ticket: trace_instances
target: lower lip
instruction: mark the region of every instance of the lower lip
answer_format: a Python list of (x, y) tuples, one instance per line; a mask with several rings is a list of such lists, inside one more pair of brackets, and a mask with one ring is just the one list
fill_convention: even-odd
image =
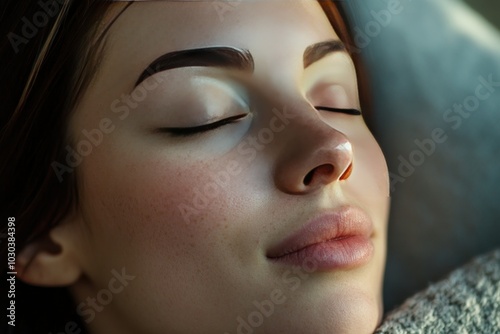
[(374, 247), (370, 238), (365, 236), (356, 235), (328, 241), (311, 245), (300, 250), (277, 258), (271, 258), (272, 261), (289, 265), (302, 267), (309, 272), (316, 271), (326, 271), (338, 269), (348, 269), (360, 266), (367, 263), (373, 257)]

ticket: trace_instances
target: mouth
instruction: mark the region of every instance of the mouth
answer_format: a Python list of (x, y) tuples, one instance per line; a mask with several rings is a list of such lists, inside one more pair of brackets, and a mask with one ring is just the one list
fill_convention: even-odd
[(284, 265), (313, 268), (317, 271), (327, 271), (339, 269), (350, 269), (368, 263), (373, 256), (374, 246), (371, 238), (373, 234), (373, 224), (369, 216), (362, 209), (352, 206), (343, 206), (333, 211), (321, 214), (308, 221), (303, 227), (276, 245), (270, 248), (266, 255), (271, 262)]

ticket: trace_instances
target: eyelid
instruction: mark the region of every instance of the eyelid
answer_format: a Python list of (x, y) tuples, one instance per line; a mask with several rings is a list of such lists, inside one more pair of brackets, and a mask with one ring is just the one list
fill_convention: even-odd
[(194, 85), (203, 87), (203, 84), (209, 83), (214, 87), (218, 87), (222, 91), (228, 92), (228, 95), (233, 97), (236, 101), (242, 105), (248, 105), (249, 103), (248, 90), (242, 81), (235, 77), (230, 77), (227, 73), (226, 76), (219, 75), (219, 76), (214, 75), (212, 76), (198, 76), (193, 79)]
[(362, 113), (360, 110), (351, 108), (336, 108), (321, 106), (315, 106), (315, 109), (319, 110), (323, 110), (325, 111), (342, 113), (355, 116), (359, 116), (363, 114)]
[(241, 114), (219, 120), (211, 123), (198, 126), (190, 127), (179, 127), (161, 128), (157, 130), (163, 133), (168, 133), (174, 137), (182, 137), (189, 136), (206, 132), (239, 120), (249, 115), (251, 113), (244, 113), (246, 114)]

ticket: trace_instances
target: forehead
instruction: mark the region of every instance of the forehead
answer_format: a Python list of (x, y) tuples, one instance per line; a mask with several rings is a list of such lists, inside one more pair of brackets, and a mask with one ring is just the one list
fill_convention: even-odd
[(318, 3), (313, 0), (270, 0), (265, 1), (161, 1), (135, 2), (125, 10), (109, 29), (107, 39), (106, 55), (101, 65), (108, 76), (122, 72), (120, 80), (134, 83), (138, 76), (154, 59), (165, 53), (180, 50), (210, 46), (229, 46), (248, 49), (254, 57), (257, 71), (285, 59), (290, 60), (295, 56), (301, 61), (305, 48), (314, 43), (338, 38)]
[[(308, 31), (313, 30), (320, 32), (330, 28), (329, 24), (322, 19), (322, 11), (317, 1), (309, 0), (262, 0), (260, 1), (162, 1), (135, 2), (124, 12), (112, 28), (110, 33), (118, 37), (125, 35), (133, 36), (134, 30), (139, 29), (138, 33), (148, 33), (148, 37), (161, 36), (163, 41), (173, 45), (178, 44), (186, 45), (191, 41), (196, 44), (199, 40), (210, 42), (215, 38), (220, 39), (227, 38), (229, 42), (236, 32), (242, 33), (249, 32), (258, 35), (261, 41), (269, 41), (266, 37), (271, 31), (277, 34), (288, 32), (291, 24)], [(146, 42), (153, 38), (148, 38), (143, 40)], [(141, 34), (142, 38), (147, 37)]]

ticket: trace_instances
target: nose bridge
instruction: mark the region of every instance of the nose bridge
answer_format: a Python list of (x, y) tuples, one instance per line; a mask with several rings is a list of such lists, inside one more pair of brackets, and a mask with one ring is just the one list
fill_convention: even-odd
[(342, 181), (348, 179), (352, 172), (353, 149), (351, 143), (346, 135), (324, 120), (314, 108), (305, 100), (297, 103), (285, 105), (281, 112), (287, 117), (288, 123), (278, 138), (274, 175), (276, 186), (286, 193), (307, 193), (333, 182)]
[(335, 127), (325, 122), (311, 106), (307, 109), (313, 109), (301, 113), (292, 111), (289, 113), (292, 117), (289, 126), (283, 132), (282, 140), (287, 144), (284, 146), (291, 159), (300, 159), (315, 156), (319, 156), (324, 157), (326, 163), (331, 159), (344, 161), (346, 156), (350, 158), (352, 151), (352, 145), (345, 134), (334, 128)]
[(304, 145), (311, 149), (313, 146), (320, 150), (344, 150), (347, 148), (351, 149), (351, 145), (346, 136), (322, 118), (316, 109), (307, 100), (304, 94), (298, 90), (295, 84), (290, 84), (287, 88), (283, 87), (279, 90), (274, 91), (268, 90), (266, 96), (259, 108), (266, 111), (265, 122), (266, 126), (274, 132), (279, 134), (276, 138), (282, 145), (278, 144), (279, 147), (293, 145), (298, 150)]
[(283, 136), (283, 140), (288, 141), (299, 139), (297, 144), (307, 144), (307, 141), (312, 142), (317, 142), (319, 146), (324, 146), (319, 143), (324, 141), (327, 146), (338, 145), (350, 146), (346, 136), (341, 132), (335, 128), (334, 124), (329, 124), (308, 101), (303, 99), (294, 103), (284, 104), (280, 113), (274, 107), (275, 114), (282, 114), (288, 120)]
[(297, 68), (293, 71), (279, 72), (275, 75), (271, 76), (267, 73), (255, 77), (252, 86), (258, 93), (261, 99), (258, 104), (265, 109), (273, 111), (272, 116), (281, 115), (280, 120), (287, 120), (283, 123), (286, 125), (287, 130), (292, 130), (297, 127), (304, 129), (315, 129), (316, 132), (318, 127), (331, 127), (322, 120), (319, 114), (309, 101), (301, 86), (301, 78), (303, 70), (301, 62), (294, 61), (288, 67), (294, 66)]

